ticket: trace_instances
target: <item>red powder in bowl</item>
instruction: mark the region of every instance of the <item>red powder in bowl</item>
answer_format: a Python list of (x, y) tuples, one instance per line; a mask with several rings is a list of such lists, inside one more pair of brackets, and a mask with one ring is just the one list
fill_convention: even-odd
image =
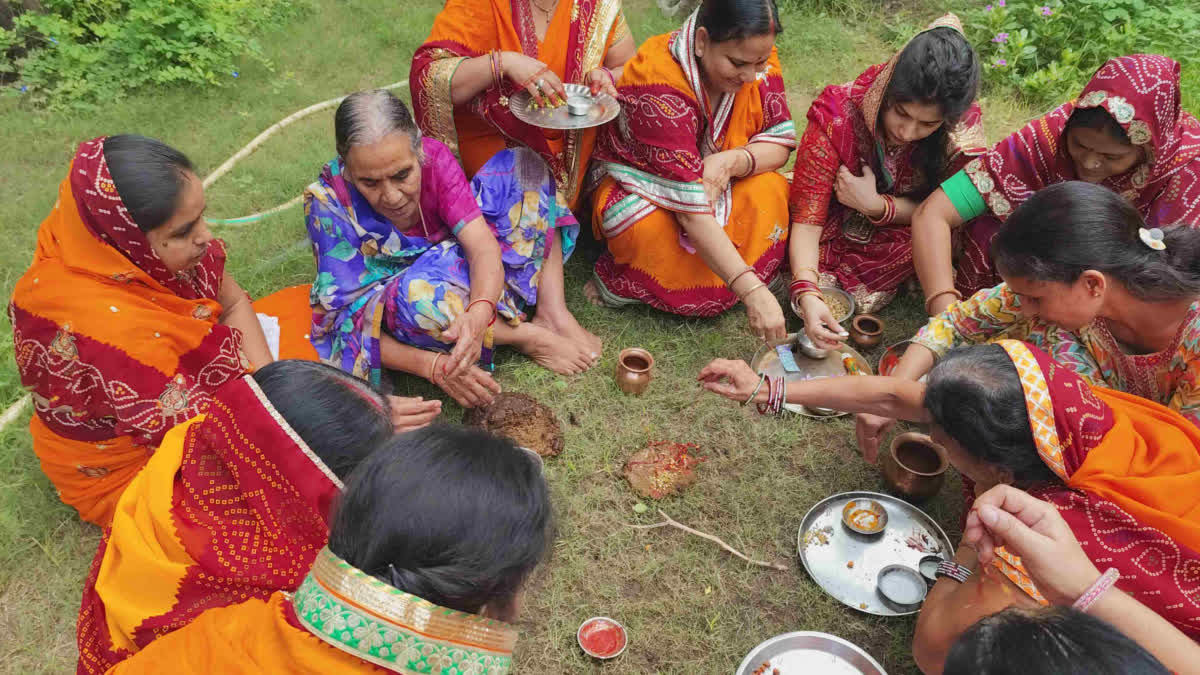
[(624, 629), (620, 626), (610, 621), (603, 619), (593, 619), (585, 623), (578, 632), (578, 639), (582, 647), (588, 652), (595, 656), (606, 657), (614, 656), (624, 648), (626, 637)]

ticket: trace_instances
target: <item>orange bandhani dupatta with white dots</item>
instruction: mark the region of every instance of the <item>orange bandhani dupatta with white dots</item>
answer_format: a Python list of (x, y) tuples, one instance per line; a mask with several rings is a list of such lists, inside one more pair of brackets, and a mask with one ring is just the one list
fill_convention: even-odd
[(103, 526), (109, 523), (117, 498), (170, 428), (205, 410), (215, 388), (248, 371), (238, 330), (218, 324), (222, 306), (216, 300), (224, 272), (224, 244), (215, 241), (199, 264), (187, 273), (170, 274), (124, 207), (109, 174), (103, 152), (103, 137), (81, 144), (59, 191), (57, 203), (40, 227), (33, 263), (16, 284), (9, 311), (14, 331), (14, 352), (23, 386), (32, 392), (35, 414), (30, 425), (34, 448), (43, 469), (64, 502), (76, 508), (83, 519)]
[[(1149, 400), (1086, 384), (1077, 374), (1027, 342), (1000, 341), (1020, 374), (1035, 442), (1042, 459), (1064, 483), (1032, 489), (1030, 493), (1057, 506), (1086, 553), (1101, 570), (1113, 566), (1122, 574), (1117, 586), (1164, 617), (1195, 639), (1200, 640), (1200, 451), (1200, 428), (1174, 411)], [(1017, 557), (1001, 550), (995, 565), (1032, 598), (1045, 602)]]

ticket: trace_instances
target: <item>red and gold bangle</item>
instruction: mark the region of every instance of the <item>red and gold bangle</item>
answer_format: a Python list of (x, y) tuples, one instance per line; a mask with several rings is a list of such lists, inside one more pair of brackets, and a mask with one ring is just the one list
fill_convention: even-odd
[(484, 298), (480, 298), (470, 302), (467, 306), (464, 311), (469, 312), (473, 306), (482, 302), (492, 304), (492, 317), (487, 326), (492, 326), (496, 320), (497, 310), (496, 302), (490, 299)]
[(608, 76), (615, 90), (617, 82), (613, 73), (612, 70), (604, 66), (599, 66)]
[(503, 80), (501, 58), (499, 50), (492, 50), (490, 53), (490, 61), (494, 87), (498, 90), (501, 88)]
[(770, 410), (771, 404), (773, 400), (774, 390), (774, 382), (772, 377), (767, 376), (766, 381), (768, 392), (768, 401), (765, 403), (756, 403), (756, 408), (760, 415), (765, 415), (768, 410)]
[(890, 224), (894, 220), (896, 213), (896, 208), (894, 199), (889, 195), (881, 195), (884, 205), (883, 213), (877, 218), (873, 218), (868, 215), (868, 220), (875, 225), (883, 225)]
[(819, 292), (819, 287), (816, 282), (811, 281), (804, 279), (797, 279), (792, 281), (789, 287), (789, 295), (794, 297), (806, 290)]

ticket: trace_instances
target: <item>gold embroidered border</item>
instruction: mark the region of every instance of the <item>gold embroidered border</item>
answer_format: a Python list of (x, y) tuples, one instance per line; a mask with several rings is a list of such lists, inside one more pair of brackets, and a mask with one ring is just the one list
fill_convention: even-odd
[(504, 622), (444, 608), (395, 588), (349, 565), (326, 547), (319, 554), (313, 566), (312, 575), (321, 585), (347, 602), (354, 604), (387, 622), (402, 628), (417, 631), (431, 639), (453, 642), (494, 652), (511, 653), (518, 637), (516, 628)]
[(439, 49), (433, 52), (437, 58), (426, 71), (421, 83), (422, 94), (427, 100), (428, 116), (427, 127), (422, 131), (443, 143), (457, 155), (458, 147), (457, 133), (454, 121), (454, 108), (451, 95), (451, 81), (456, 70), (469, 57), (460, 57), (447, 50)]

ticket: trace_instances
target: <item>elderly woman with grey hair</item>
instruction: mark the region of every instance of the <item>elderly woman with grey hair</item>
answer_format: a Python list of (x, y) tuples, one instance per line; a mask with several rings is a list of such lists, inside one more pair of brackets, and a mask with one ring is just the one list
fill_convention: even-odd
[[(357, 376), (377, 383), (384, 367), (428, 378), (466, 407), (486, 404), (501, 389), (490, 374), (493, 344), (510, 345), (556, 373), (571, 374), (589, 369), (599, 357), (600, 341), (577, 323), (565, 304), (563, 262), (573, 249), (580, 225), (557, 195), (553, 176), (536, 153), (520, 148), (498, 152), (470, 182), (447, 146), (421, 134), (404, 104), (384, 89), (353, 93), (339, 107), (335, 116), (337, 156), (305, 192), (306, 220), (319, 270), (310, 295), (313, 311), (311, 340), (321, 358)], [(526, 311), (536, 306), (536, 317), (528, 321)]]

